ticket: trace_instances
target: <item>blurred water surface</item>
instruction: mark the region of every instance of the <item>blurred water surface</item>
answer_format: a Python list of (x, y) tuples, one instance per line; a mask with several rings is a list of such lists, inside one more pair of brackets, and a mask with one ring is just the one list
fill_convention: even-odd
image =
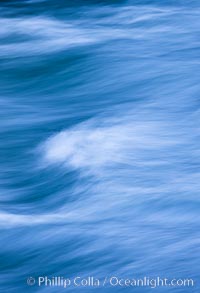
[[(193, 288), (158, 288), (159, 292), (199, 292), (199, 274), (200, 216), (199, 211), (200, 167), (200, 110), (199, 106), (200, 76), (200, 6), (198, 1), (64, 1), (0, 1), (0, 88), (1, 140), (0, 223), (1, 237), (0, 266), (1, 270), (0, 285), (3, 292), (60, 292), (61, 288), (28, 287), (25, 280), (29, 276), (63, 276), (72, 278), (79, 275), (102, 278), (106, 276), (134, 277), (193, 278), (197, 285)], [(93, 289), (102, 292), (151, 292), (152, 288), (122, 288), (118, 286)], [(67, 288), (68, 291), (81, 290), (88, 293), (92, 288)]]

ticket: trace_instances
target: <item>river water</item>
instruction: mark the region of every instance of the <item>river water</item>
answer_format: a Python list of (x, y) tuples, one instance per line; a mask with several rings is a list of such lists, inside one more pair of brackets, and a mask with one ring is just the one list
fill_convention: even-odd
[[(196, 1), (144, 1), (57, 1), (0, 1), (0, 96), (1, 132), (0, 235), (0, 286), (3, 292), (62, 292), (62, 287), (28, 286), (26, 282), (27, 277), (50, 276), (61, 276), (72, 279), (78, 276), (85, 278), (91, 276), (101, 279), (106, 277), (133, 278), (151, 277), (170, 278), (192, 278), (196, 284), (193, 288), (184, 287), (174, 288), (158, 287), (157, 292), (199, 292), (200, 220), (199, 208), (200, 172), (200, 105), (199, 101), (200, 83), (200, 4)], [(112, 286), (108, 285), (102, 288), (69, 286), (68, 292), (123, 292), (153, 292), (151, 287), (133, 287)]]

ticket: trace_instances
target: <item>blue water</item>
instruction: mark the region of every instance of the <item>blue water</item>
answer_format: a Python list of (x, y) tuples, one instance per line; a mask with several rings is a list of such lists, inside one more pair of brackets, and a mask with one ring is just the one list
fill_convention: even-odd
[[(200, 5), (198, 1), (177, 0), (163, 1), (70, 1), (37, 0), (31, 1), (0, 1), (0, 108), (1, 125), (0, 237), (0, 292), (65, 292), (147, 292), (200, 292), (199, 260), (200, 256), (200, 196), (200, 104), (199, 100), (200, 86)], [(26, 279), (31, 276), (35, 278), (39, 276), (62, 276), (68, 278), (93, 276), (99, 279), (116, 275), (122, 278), (141, 278), (145, 276), (167, 278), (192, 278), (196, 286), (175, 288), (163, 287), (153, 289), (149, 287), (127, 288), (117, 286), (70, 288), (36, 286), (27, 286)]]

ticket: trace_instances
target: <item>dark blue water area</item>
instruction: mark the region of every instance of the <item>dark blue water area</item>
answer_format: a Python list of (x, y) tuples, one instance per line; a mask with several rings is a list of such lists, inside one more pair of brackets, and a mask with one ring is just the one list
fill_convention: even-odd
[[(200, 292), (199, 266), (200, 184), (200, 104), (199, 100), (200, 70), (200, 6), (198, 1), (56, 1), (41, 1), (0, 1), (0, 100), (1, 134), (0, 157), (1, 166), (0, 191), (0, 292), (81, 292), (163, 292)], [(102, 280), (115, 276), (124, 279), (144, 278), (194, 279), (194, 286), (161, 286), (157, 288), (122, 286), (71, 286), (67, 287), (28, 285), (27, 278), (40, 276), (74, 278), (78, 276), (82, 278), (94, 277)]]

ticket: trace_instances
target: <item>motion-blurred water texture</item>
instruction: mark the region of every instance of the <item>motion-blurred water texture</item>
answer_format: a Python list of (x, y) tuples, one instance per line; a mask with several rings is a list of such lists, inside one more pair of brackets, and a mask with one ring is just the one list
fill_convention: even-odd
[[(0, 1), (0, 53), (1, 155), (0, 264), (1, 268), (0, 284), (2, 292), (60, 292), (62, 288), (27, 286), (26, 277), (45, 276), (83, 277), (92, 276), (100, 278), (107, 276), (131, 277), (156, 276), (171, 278), (193, 278), (197, 285), (192, 288), (158, 288), (156, 292), (199, 292), (200, 222), (199, 206), (200, 174), (200, 110), (199, 105), (200, 83), (200, 1), (175, 0), (135, 1), (70, 1), (37, 0), (31, 1)], [(152, 292), (152, 288), (127, 288), (107, 286), (103, 288), (66, 288), (70, 292), (97, 292)]]

